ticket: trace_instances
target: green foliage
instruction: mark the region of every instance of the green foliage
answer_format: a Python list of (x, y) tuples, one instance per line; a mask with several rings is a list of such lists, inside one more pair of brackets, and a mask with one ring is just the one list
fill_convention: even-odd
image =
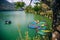
[(38, 15), (39, 14), (38, 11), (39, 13), (42, 9), (42, 6), (39, 4), (40, 5), (36, 4), (33, 9), (34, 9), (35, 13), (36, 11)]
[(16, 7), (17, 8), (21, 8), (25, 6), (25, 3), (23, 2), (17, 2), (15, 3)]
[(37, 3), (39, 2), (35, 3), (35, 4), (34, 8), (33, 8), (35, 12), (37, 12), (38, 15), (39, 13), (42, 9), (42, 5), (41, 7), (42, 3), (43, 2)]
[(27, 6), (26, 5), (25, 11), (27, 12), (31, 12), (33, 9), (31, 5)]
[(32, 6), (28, 6), (24, 9), (32, 9)]
[(34, 13), (40, 14), (39, 13), (41, 10), (42, 12), (42, 6), (41, 6), (43, 2), (39, 2), (35, 3), (35, 6), (34, 7), (30, 6), (32, 5), (26, 6), (25, 11), (31, 13), (29, 12)]
[(37, 12), (41, 10), (41, 7), (36, 5), (36, 7), (35, 5), (33, 9), (35, 9), (33, 10)]

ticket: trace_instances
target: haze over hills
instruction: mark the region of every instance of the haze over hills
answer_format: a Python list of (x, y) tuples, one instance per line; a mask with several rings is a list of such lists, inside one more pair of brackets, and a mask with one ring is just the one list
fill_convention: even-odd
[(12, 10), (23, 10), (21, 9), (17, 9), (15, 8), (15, 4), (13, 3), (9, 3), (8, 1), (4, 0), (0, 0), (0, 11), (3, 10), (9, 10), (7, 11)]
[(15, 5), (11, 3), (7, 2), (9, 1), (4, 0), (0, 0), (0, 10), (15, 10)]

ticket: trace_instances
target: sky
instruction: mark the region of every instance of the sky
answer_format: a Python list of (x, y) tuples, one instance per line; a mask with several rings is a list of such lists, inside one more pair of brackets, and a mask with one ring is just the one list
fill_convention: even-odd
[[(21, 0), (6, 0), (11, 3), (21, 1)], [(31, 0), (23, 0), (26, 4), (27, 5), (29, 5), (30, 1)], [(32, 4), (33, 5), (34, 5), (33, 1)]]
[[(6, 0), (11, 3), (20, 1), (22, 0)], [(22, 1), (26, 3), (26, 5), (29, 5), (30, 1), (31, 0), (24, 0)], [(33, 0), (31, 4), (33, 7), (35, 5), (34, 2), (35, 1), (37, 0)]]

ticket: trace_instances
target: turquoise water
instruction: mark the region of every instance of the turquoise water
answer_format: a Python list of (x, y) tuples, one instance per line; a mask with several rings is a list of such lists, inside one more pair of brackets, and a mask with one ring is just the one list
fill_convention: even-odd
[[(2, 11), (2, 12), (0, 12), (0, 31), (1, 31), (1, 34), (0, 34), (1, 35), (0, 37), (1, 37), (2, 40), (16, 40), (17, 39), (20, 38), (20, 35), (22, 36), (22, 38), (25, 38), (26, 34), (27, 31), (29, 31), (29, 34), (31, 38), (32, 36), (34, 36), (34, 33), (32, 33), (33, 35), (31, 35), (31, 33), (30, 32), (34, 32), (34, 31), (32, 31), (33, 29), (32, 30), (28, 29), (28, 24), (34, 20), (34, 15), (33, 14), (27, 14), (24, 11)], [(5, 24), (5, 22), (6, 20), (10, 20), (12, 22), (11, 24)], [(18, 30), (20, 30), (21, 34), (19, 34)], [(30, 30), (30, 31), (29, 30)]]
[[(29, 30), (28, 25), (35, 20), (40, 20), (38, 21), (46, 20), (46, 21), (48, 25), (48, 29), (52, 28), (52, 20), (51, 20), (46, 17), (38, 15), (35, 15), (31, 13), (26, 13), (23, 11), (4, 11), (0, 12), (0, 36), (1, 40), (20, 40), (24, 39), (25, 40), (27, 35), (29, 36), (27, 37), (31, 39), (30, 40), (34, 39), (32, 38), (36, 36), (36, 32), (35, 29), (30, 29)], [(6, 19), (7, 20), (9, 20), (13, 23), (9, 24), (5, 24)]]

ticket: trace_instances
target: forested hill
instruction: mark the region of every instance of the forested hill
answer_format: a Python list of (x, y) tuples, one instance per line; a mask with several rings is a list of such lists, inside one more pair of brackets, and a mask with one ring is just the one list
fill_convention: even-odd
[(8, 1), (4, 0), (0, 0), (0, 11), (3, 10), (5, 11), (6, 10), (10, 11), (8, 10), (12, 11), (17, 10), (23, 10), (20, 8), (21, 9), (16, 9), (15, 7), (15, 3), (9, 3)]
[(0, 10), (15, 10), (15, 5), (12, 3), (7, 2), (9, 1), (4, 0), (0, 0)]

